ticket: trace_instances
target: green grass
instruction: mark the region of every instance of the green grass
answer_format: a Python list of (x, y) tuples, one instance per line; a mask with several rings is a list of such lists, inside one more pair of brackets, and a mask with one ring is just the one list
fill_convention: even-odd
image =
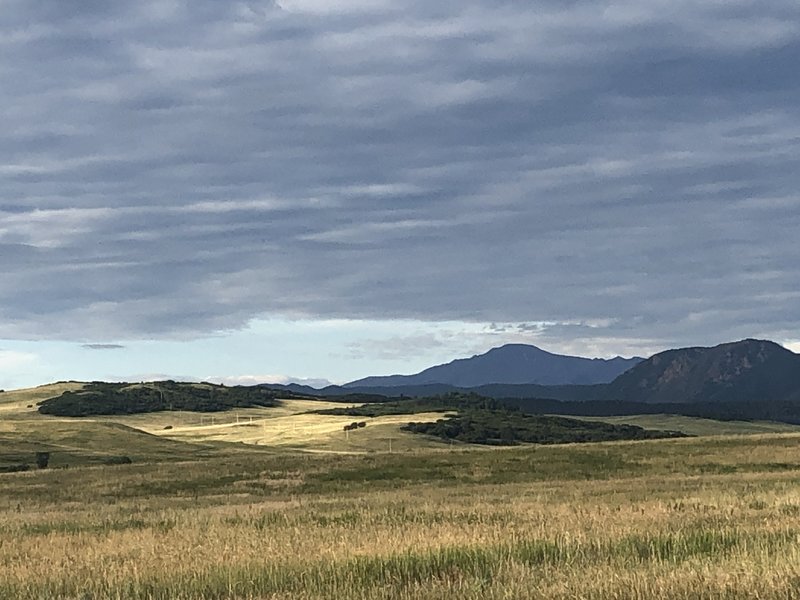
[[(133, 498), (154, 495), (194, 496), (209, 493), (223, 494), (233, 489), (249, 495), (290, 489), (304, 494), (352, 493), (428, 484), (456, 488), (461, 485), (505, 485), (560, 480), (605, 480), (645, 476), (663, 476), (679, 473), (686, 476), (786, 472), (800, 471), (800, 456), (793, 451), (800, 443), (800, 436), (792, 434), (717, 437), (487, 449), (460, 446), (416, 452), (374, 453), (364, 455), (296, 453), (242, 445), (209, 445), (205, 447), (158, 438), (120, 426), (81, 422), (62, 424), (61, 437), (47, 442), (28, 442), (30, 451), (41, 447), (52, 452), (52, 465), (102, 464), (104, 456), (124, 454), (133, 457), (134, 465), (113, 467), (114, 475), (106, 475), (104, 470), (78, 476), (55, 468), (32, 474), (2, 475), (7, 478), (18, 477), (20, 492), (36, 480), (49, 487), (64, 500), (76, 500), (93, 485), (99, 486), (97, 494)], [(77, 476), (83, 479), (87, 488), (57, 487), (51, 479), (72, 482)], [(6, 436), (1, 447), (3, 460), (8, 460), (10, 444)], [(19, 437), (11, 454), (16, 463), (22, 442)], [(118, 482), (132, 478), (124, 487)], [(40, 433), (53, 434), (52, 428)]]

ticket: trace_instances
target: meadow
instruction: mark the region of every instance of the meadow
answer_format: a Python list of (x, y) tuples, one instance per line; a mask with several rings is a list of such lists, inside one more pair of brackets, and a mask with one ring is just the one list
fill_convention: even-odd
[[(274, 416), (230, 413), (221, 424), (199, 424), (200, 415), (154, 414), (149, 433), (140, 414), (128, 421), (43, 419), (17, 408), (0, 414), (0, 463), (50, 439), (55, 468), (0, 474), (0, 599), (305, 599), (318, 598), (405, 599), (484, 598), (800, 598), (800, 432), (700, 436), (694, 438), (503, 448), (480, 448), (429, 441), (415, 448), (409, 438), (391, 453), (384, 447), (385, 435), (400, 436), (398, 424), (369, 425), (347, 437), (337, 430), (340, 447), (300, 405), (286, 405)], [(296, 414), (296, 428), (308, 427), (308, 438), (280, 444), (225, 442), (215, 438), (221, 430), (248, 430), (251, 416), (288, 420)], [(105, 453), (131, 455), (133, 464), (108, 466), (98, 459)], [(166, 420), (184, 433), (169, 439)], [(41, 436), (23, 448), (20, 441), (38, 431)], [(312, 432), (319, 432), (322, 447), (314, 448)]]

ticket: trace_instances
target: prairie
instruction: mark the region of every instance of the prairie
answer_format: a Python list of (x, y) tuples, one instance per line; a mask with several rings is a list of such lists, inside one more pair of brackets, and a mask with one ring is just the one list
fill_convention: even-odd
[(0, 597), (26, 599), (57, 598), (376, 598), (701, 598), (740, 597), (785, 598), (800, 595), (800, 460), (797, 434), (766, 435), (498, 449), (452, 448), (356, 455), (222, 449), (208, 458), (115, 466), (89, 466), (5, 474), (0, 489)]
[[(703, 436), (693, 438), (505, 448), (479, 448), (410, 437), (402, 445), (395, 422), (371, 423), (346, 438), (338, 420), (325, 427), (300, 404), (286, 404), (260, 413), (216, 414), (220, 422), (200, 425), (200, 415), (167, 413), (110, 419), (54, 419), (8, 410), (14, 418), (0, 420), (0, 462), (50, 443), (52, 468), (0, 474), (0, 599), (272, 599), (347, 598), (376, 599), (513, 598), (800, 598), (800, 433), (770, 433)], [(265, 426), (284, 432), (293, 420), (304, 435), (278, 443), (229, 441), (250, 428), (251, 415), (262, 435)], [(109, 454), (131, 456), (133, 464), (105, 465), (100, 457)], [(391, 454), (384, 439), (397, 436)]]

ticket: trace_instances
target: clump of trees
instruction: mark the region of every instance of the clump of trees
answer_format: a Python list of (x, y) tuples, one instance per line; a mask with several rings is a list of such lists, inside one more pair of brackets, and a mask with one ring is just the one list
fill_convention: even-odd
[(203, 412), (214, 412), (237, 408), (260, 406), (270, 407), (279, 405), (277, 397), (280, 392), (259, 386), (239, 386), (229, 387), (220, 385), (180, 383), (170, 380), (158, 382), (139, 384), (92, 382), (79, 391), (66, 391), (60, 396), (40, 402), (39, 413), (61, 416), (79, 417), (83, 416), (132, 414), (171, 410)]
[(427, 423), (412, 422), (402, 428), (413, 433), (432, 435), (448, 440), (455, 440), (468, 443), (491, 445), (515, 445), (521, 443), (553, 444), (560, 443), (591, 442), (622, 440), (635, 440), (680, 437), (686, 437), (682, 432), (648, 430), (632, 425), (620, 425), (549, 416), (523, 414), (517, 411), (499, 410), (473, 410)]
[(355, 422), (345, 425), (344, 425), (343, 429), (345, 432), (355, 430), (361, 428), (366, 427), (366, 422), (362, 421), (360, 422)]
[[(536, 443), (543, 444), (648, 439), (685, 436), (682, 432), (648, 430), (632, 425), (621, 425), (542, 415), (527, 414), (517, 406), (511, 406), (505, 401), (484, 397), (474, 393), (453, 392), (446, 394), (421, 398), (388, 399), (381, 403), (372, 403), (360, 406), (336, 408), (316, 411), (321, 414), (373, 417), (431, 412), (449, 412), (456, 413), (433, 422), (410, 422), (402, 428), (408, 432), (438, 436), (443, 439), (477, 444), (496, 445), (513, 445), (521, 443)], [(344, 426), (345, 431), (355, 430), (357, 423)]]
[[(109, 456), (105, 456), (98, 460), (98, 464), (107, 465), (123, 465), (132, 464), (133, 460), (129, 456), (123, 455), (113, 455)], [(34, 455), (34, 464), (37, 469), (46, 469), (50, 466), (51, 456), (51, 452), (47, 451), (37, 451)], [(0, 473), (6, 473), (30, 471), (34, 466), (29, 463), (19, 463), (17, 464), (0, 465)], [(65, 468), (69, 465), (63, 464), (58, 468)]]
[[(28, 471), (32, 468), (30, 463), (18, 463), (16, 464), (0, 465), (0, 473), (7, 473)], [(34, 463), (38, 469), (44, 469), (48, 467), (50, 459), (50, 452), (44, 451), (37, 451), (34, 455)]]
[(132, 459), (128, 456), (122, 455), (117, 456), (113, 456), (106, 458), (103, 462), (103, 464), (108, 465), (121, 465), (132, 464)]
[(18, 463), (20, 464), (0, 465), (0, 473), (8, 473), (30, 471), (30, 465), (26, 463)]

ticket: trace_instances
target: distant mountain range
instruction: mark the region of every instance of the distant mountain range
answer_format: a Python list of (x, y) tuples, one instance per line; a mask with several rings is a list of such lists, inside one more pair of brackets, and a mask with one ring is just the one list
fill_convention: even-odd
[[(282, 386), (289, 391), (326, 396), (339, 396), (353, 394), (395, 396), (428, 396), (456, 391), (471, 392), (494, 398), (523, 399), (542, 399), (570, 403), (598, 403), (604, 411), (611, 410), (610, 404), (625, 405), (664, 407), (683, 405), (730, 405), (743, 415), (759, 414), (752, 406), (771, 407), (771, 414), (781, 414), (785, 406), (800, 405), (800, 356), (771, 341), (749, 339), (710, 347), (697, 347), (669, 350), (654, 355), (647, 359), (612, 359), (607, 361), (555, 355), (532, 346), (510, 345), (491, 350), (485, 354), (434, 367), (410, 376), (371, 377), (340, 386), (330, 386), (320, 390), (298, 385)], [(606, 382), (579, 384), (575, 381), (591, 382), (606, 377)], [(545, 381), (561, 381), (561, 385), (547, 385)], [(553, 373), (545, 374), (546, 368), (553, 368)]]
[(440, 384), (461, 388), (472, 388), (491, 384), (584, 385), (611, 382), (618, 376), (644, 360), (637, 357), (628, 359), (617, 357), (611, 359), (587, 358), (554, 354), (532, 345), (508, 344), (469, 358), (455, 360), (446, 364), (434, 366), (414, 375), (398, 375), (369, 377), (345, 384), (344, 388), (362, 388), (424, 386)]

